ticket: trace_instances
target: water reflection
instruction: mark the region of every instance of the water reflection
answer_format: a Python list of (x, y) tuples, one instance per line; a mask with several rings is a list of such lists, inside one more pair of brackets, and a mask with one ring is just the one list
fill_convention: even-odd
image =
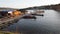
[(60, 12), (59, 12), (52, 10), (45, 10), (44, 9), (45, 13), (43, 17), (41, 16), (35, 16), (38, 18), (36, 20), (32, 19), (22, 19), (18, 21), (20, 22), (16, 23), (15, 23), (7, 28), (6, 28), (2, 30), (11, 31), (15, 31), (22, 32), (24, 34), (60, 34)]

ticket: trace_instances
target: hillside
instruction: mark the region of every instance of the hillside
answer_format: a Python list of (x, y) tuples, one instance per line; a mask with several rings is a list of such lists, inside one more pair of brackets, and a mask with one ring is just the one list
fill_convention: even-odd
[(51, 5), (39, 6), (31, 7), (20, 9), (21, 10), (26, 10), (37, 9), (52, 9), (60, 11), (60, 4), (54, 4), (56, 5)]
[(14, 8), (10, 8), (4, 7), (0, 7), (0, 11), (4, 11), (15, 10)]

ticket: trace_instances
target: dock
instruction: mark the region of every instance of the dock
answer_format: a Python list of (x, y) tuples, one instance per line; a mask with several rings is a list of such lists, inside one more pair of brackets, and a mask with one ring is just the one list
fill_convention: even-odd
[(21, 18), (27, 15), (31, 15), (29, 14), (23, 14), (25, 15), (16, 16), (12, 18), (7, 18), (5, 21), (5, 19), (1, 21), (0, 19), (0, 29), (2, 29), (10, 25), (11, 24), (18, 22)]
[(0, 21), (0, 29), (1, 29), (11, 24), (18, 22), (20, 19), (21, 18), (25, 15), (19, 15), (21, 16), (12, 17), (14, 18), (9, 18), (1, 20)]

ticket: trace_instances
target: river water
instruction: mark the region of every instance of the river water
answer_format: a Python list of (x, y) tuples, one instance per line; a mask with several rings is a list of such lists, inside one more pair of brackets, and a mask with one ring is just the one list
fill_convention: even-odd
[(60, 12), (52, 10), (43, 10), (45, 11), (44, 16), (35, 16), (38, 18), (36, 20), (32, 19), (21, 19), (16, 23), (15, 23), (4, 29), (2, 30), (6, 31), (10, 31), (15, 32), (15, 31), (25, 34), (60, 34)]

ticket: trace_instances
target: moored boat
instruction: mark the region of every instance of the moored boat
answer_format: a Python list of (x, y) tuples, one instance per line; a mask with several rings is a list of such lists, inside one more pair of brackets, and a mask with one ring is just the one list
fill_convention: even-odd
[(36, 11), (36, 12), (31, 15), (41, 16), (44, 16), (44, 13), (46, 12), (42, 11)]
[(22, 17), (22, 18), (27, 19), (36, 19), (36, 17), (31, 15), (26, 16)]

